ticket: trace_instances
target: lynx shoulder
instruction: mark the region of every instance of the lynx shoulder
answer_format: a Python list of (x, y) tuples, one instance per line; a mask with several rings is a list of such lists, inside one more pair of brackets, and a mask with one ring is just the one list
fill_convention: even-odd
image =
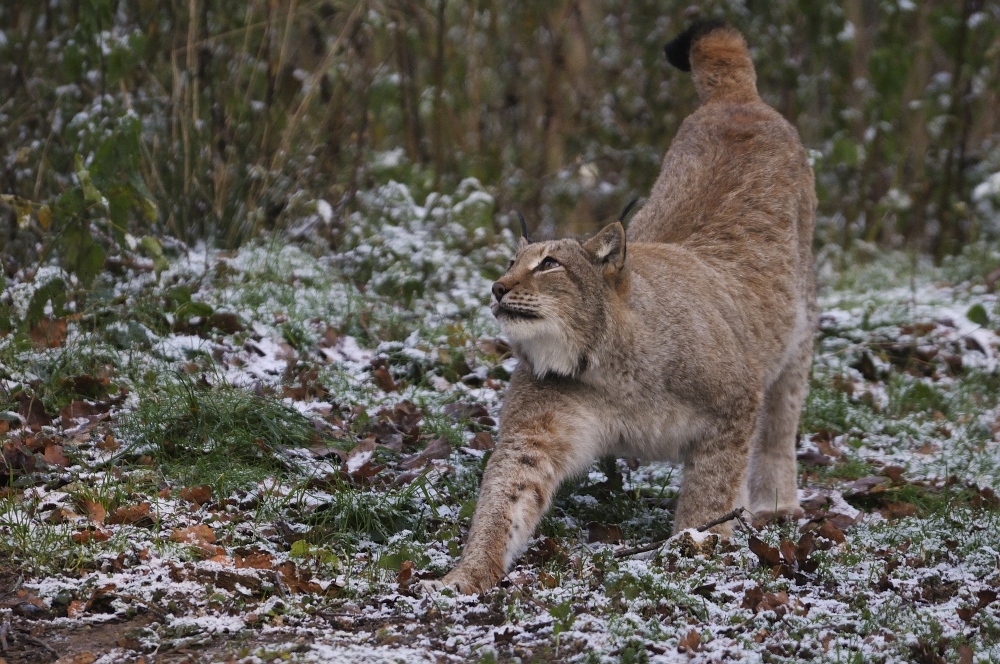
[[(794, 443), (810, 365), (815, 314), (811, 246), (816, 202), (812, 172), (795, 129), (758, 97), (753, 65), (741, 34), (723, 23), (697, 24), (665, 47), (671, 64), (691, 71), (702, 105), (684, 121), (663, 161), (662, 169), (648, 201), (626, 230), (615, 222), (588, 240), (523, 241), (506, 273), (493, 286), (491, 307), (519, 359), (501, 413), (500, 442), (487, 467), (464, 553), (457, 567), (433, 586), (448, 585), (466, 593), (493, 587), (524, 548), (562, 479), (583, 472), (603, 454), (684, 463), (682, 483), (674, 524), (674, 532), (702, 525), (742, 505), (758, 515), (799, 513)], [(731, 526), (722, 523), (712, 529), (725, 536)]]

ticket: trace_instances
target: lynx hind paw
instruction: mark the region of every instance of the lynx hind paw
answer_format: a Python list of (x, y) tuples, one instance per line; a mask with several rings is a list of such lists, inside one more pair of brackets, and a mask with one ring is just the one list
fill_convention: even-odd
[(459, 594), (477, 594), (485, 590), (469, 580), (461, 578), (448, 578), (452, 575), (446, 575), (444, 578), (435, 580), (425, 580), (420, 582), (419, 586), (422, 594), (430, 594), (442, 591), (446, 589), (454, 591)]
[(781, 524), (796, 522), (805, 516), (804, 510), (800, 507), (794, 507), (765, 510), (759, 510), (752, 513), (752, 524), (756, 529), (772, 523)]

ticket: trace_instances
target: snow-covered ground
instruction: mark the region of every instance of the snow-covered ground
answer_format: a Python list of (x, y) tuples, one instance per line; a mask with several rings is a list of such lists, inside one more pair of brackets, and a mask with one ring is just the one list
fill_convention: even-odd
[(678, 537), (649, 552), (632, 549), (668, 536), (680, 469), (634, 460), (595, 466), (587, 478), (563, 490), (531, 546), (499, 589), (482, 596), (419, 595), (415, 581), (446, 572), (458, 558), (513, 361), (486, 308), (489, 285), (507, 263), (514, 236), (475, 224), (493, 201), (470, 180), (456, 194), (417, 205), (404, 187), (392, 184), (369, 196), (344, 224), (337, 249), (275, 240), (230, 253), (178, 247), (162, 275), (142, 268), (105, 276), (87, 300), (38, 299), (45, 285), (73, 279), (50, 266), (9, 279), (1, 301), (21, 317), (41, 311), (37, 324), (0, 338), (0, 423), (5, 469), (0, 491), (0, 614), (8, 663), (90, 652), (102, 662), (135, 661), (138, 656), (213, 661), (420, 662), (459, 661), (1000, 661), (1000, 504), (993, 492), (1000, 481), (1000, 382), (997, 296), (985, 285), (1000, 256), (981, 251), (937, 267), (901, 256), (821, 261), (820, 330), (800, 445), (801, 498), (808, 515), (797, 523), (740, 528), (731, 541), (699, 547)]

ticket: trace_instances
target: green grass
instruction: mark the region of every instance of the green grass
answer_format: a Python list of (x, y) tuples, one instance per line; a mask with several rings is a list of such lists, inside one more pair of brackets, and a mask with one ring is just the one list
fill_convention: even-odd
[(224, 496), (236, 488), (246, 489), (267, 478), (280, 478), (299, 472), (294, 461), (282, 452), (286, 449), (333, 442), (308, 419), (276, 399), (224, 384), (210, 385), (203, 380), (180, 376), (157, 388), (140, 391), (137, 409), (122, 420), (119, 426), (121, 437), (129, 442), (124, 451), (133, 456), (150, 455), (167, 479), (183, 486), (210, 485), (217, 496)]

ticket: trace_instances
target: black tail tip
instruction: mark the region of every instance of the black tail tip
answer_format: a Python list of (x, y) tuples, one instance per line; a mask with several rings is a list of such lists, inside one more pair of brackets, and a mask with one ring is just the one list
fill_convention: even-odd
[(680, 34), (665, 45), (664, 49), (668, 62), (675, 67), (686, 72), (691, 71), (690, 50), (693, 43), (703, 36), (717, 29), (722, 28), (728, 25), (724, 20), (718, 19), (696, 21)]

